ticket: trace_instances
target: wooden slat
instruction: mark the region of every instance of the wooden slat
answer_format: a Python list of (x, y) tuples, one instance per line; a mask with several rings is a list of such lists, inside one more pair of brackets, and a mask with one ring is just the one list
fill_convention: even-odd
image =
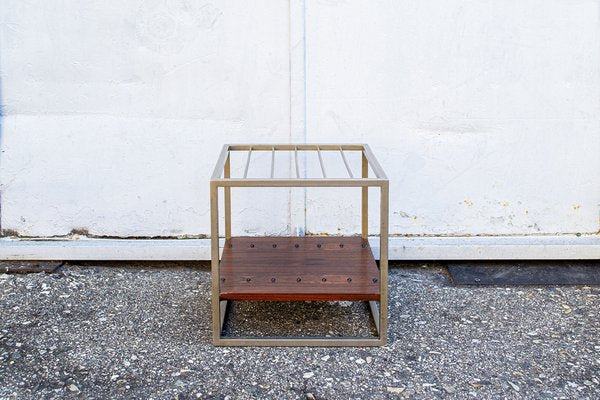
[(379, 300), (380, 287), (379, 282), (379, 272), (367, 240), (357, 237), (233, 237), (225, 242), (220, 267), (220, 298), (234, 300), (268, 300), (281, 301), (304, 300), (362, 300), (366, 301)]

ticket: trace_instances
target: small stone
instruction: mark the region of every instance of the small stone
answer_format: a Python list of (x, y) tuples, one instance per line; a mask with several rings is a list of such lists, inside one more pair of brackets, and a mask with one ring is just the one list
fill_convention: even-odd
[(363, 358), (359, 358), (355, 360), (355, 364), (356, 363), (360, 365), (365, 363), (365, 360), (361, 359)]
[(330, 356), (328, 355), (325, 356), (320, 359), (323, 361), (328, 361), (330, 358)]
[(79, 392), (79, 388), (74, 384), (70, 384), (68, 387), (69, 391), (74, 392)]
[(306, 399), (309, 400), (315, 400), (315, 396), (311, 393), (306, 393)]
[(449, 385), (443, 385), (443, 387), (444, 391), (445, 391), (450, 394), (454, 393), (455, 391), (454, 387), (453, 387)]
[(303, 378), (306, 379), (312, 378), (314, 375), (314, 373), (312, 372), (308, 372), (303, 374)]
[(372, 357), (366, 357), (366, 361), (367, 363), (371, 363), (372, 361)]
[(512, 381), (507, 381), (509, 385), (510, 385), (512, 389), (518, 392), (520, 391), (520, 387), (517, 385), (511, 382)]
[(403, 387), (388, 387), (386, 388), (387, 392), (397, 394), (401, 394), (406, 389)]
[(588, 386), (592, 386), (593, 383), (592, 382), (588, 380), (585, 380), (583, 381), (584, 385)]

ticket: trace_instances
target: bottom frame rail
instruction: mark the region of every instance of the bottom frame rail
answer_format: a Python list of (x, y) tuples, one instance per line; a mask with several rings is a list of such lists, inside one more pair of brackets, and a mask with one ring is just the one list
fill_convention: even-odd
[(298, 347), (372, 347), (385, 345), (385, 340), (378, 338), (354, 338), (350, 337), (334, 338), (279, 338), (275, 337), (271, 338), (251, 338), (239, 337), (237, 338), (222, 338), (214, 342), (214, 346), (270, 346), (275, 347), (279, 346)]
[(230, 300), (220, 300), (218, 307), (219, 308), (220, 328), (218, 338), (214, 338), (213, 343), (216, 346), (266, 346), (277, 347), (277, 346), (296, 347), (373, 347), (386, 345), (386, 337), (380, 332), (380, 321), (379, 302), (375, 301), (368, 301), (369, 309), (374, 321), (377, 333), (376, 337), (282, 337), (278, 336), (270, 337), (246, 337), (242, 336), (232, 337), (223, 337), (222, 334), (227, 312), (231, 302)]

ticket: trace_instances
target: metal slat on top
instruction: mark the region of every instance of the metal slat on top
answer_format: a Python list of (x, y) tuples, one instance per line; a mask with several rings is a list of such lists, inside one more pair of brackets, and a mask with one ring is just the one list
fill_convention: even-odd
[[(379, 186), (387, 178), (381, 167), (373, 155), (367, 144), (277, 144), (273, 145), (249, 144), (235, 144), (233, 145), (225, 145), (220, 156), (212, 176), (212, 181), (220, 186), (267, 186), (271, 184), (278, 186), (364, 186)], [(248, 178), (252, 156), (255, 151), (271, 151), (270, 174), (262, 178)], [(283, 179), (275, 178), (275, 160), (277, 151), (293, 151), (295, 176)], [(322, 177), (301, 177), (298, 156), (298, 151), (316, 152)], [(326, 162), (322, 154), (323, 151), (339, 151), (347, 173), (347, 177), (337, 178), (328, 178)], [(245, 166), (242, 177), (229, 176), (225, 177), (223, 173), (224, 164), (230, 153), (235, 151), (247, 153)], [(363, 157), (363, 161), (367, 163), (367, 168), (370, 167), (374, 173), (375, 177), (364, 176), (355, 179), (352, 166), (346, 154), (347, 151), (360, 151)]]
[(243, 178), (246, 179), (247, 177), (248, 172), (251, 158), (252, 151), (252, 147), (250, 147), (248, 151), (247, 160), (244, 172)]
[(297, 147), (296, 148), (295, 146), (294, 151), (295, 162), (296, 176), (298, 180), (300, 177), (299, 169), (298, 156), (297, 151)]
[(321, 153), (319, 146), (317, 146), (317, 152), (321, 169), (323, 176), (323, 178), (327, 178)]
[(348, 173), (350, 178), (354, 178), (353, 174), (351, 170), (345, 155), (344, 152), (344, 151), (340, 146), (340, 153), (342, 157), (343, 161)]
[(272, 151), (271, 164), (271, 171), (270, 178), (273, 179), (274, 177), (275, 159), (275, 150), (273, 147)]

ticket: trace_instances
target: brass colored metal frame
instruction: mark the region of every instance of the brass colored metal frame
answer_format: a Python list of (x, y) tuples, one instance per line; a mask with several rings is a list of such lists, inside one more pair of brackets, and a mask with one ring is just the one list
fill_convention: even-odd
[[(211, 248), (212, 303), (212, 321), (213, 343), (218, 346), (381, 346), (386, 344), (387, 335), (388, 281), (388, 227), (389, 183), (388, 178), (367, 144), (228, 144), (223, 146), (210, 180)], [(368, 239), (368, 187), (379, 187), (380, 191), (380, 298), (379, 302), (371, 301), (369, 305), (378, 331), (378, 337), (308, 338), (275, 337), (269, 338), (239, 337), (233, 338), (224, 338), (221, 334), (228, 301), (220, 300), (219, 277), (220, 250), (219, 245), (219, 220), (218, 199), (220, 186), (224, 191), (225, 237), (231, 239), (231, 187), (361, 187), (361, 236)], [(322, 178), (300, 178), (297, 151), (317, 151)], [(256, 151), (271, 151), (271, 172), (269, 178), (247, 178), (252, 153)], [(275, 151), (294, 151), (296, 177), (284, 179), (274, 178)], [(334, 151), (340, 153), (348, 173), (348, 178), (327, 178), (326, 170), (321, 151)], [(247, 151), (247, 159), (243, 178), (231, 178), (230, 155), (231, 151)], [(361, 178), (354, 178), (344, 151), (358, 151), (362, 152)], [(369, 178), (369, 165), (376, 176)]]

